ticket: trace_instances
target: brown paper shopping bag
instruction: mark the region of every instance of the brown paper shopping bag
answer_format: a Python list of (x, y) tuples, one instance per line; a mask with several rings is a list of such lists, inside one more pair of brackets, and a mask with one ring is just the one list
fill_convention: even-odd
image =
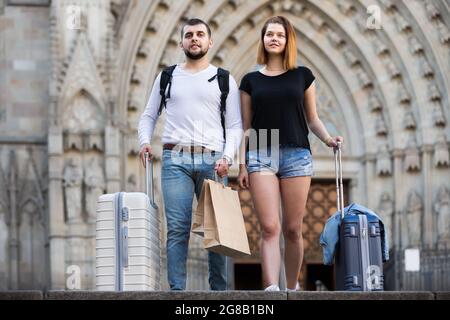
[[(246, 255), (251, 255), (244, 221), (239, 199), (238, 192), (218, 182), (211, 180), (205, 180), (198, 207), (193, 220), (196, 224), (195, 231), (193, 223), (193, 232), (199, 234), (203, 231), (204, 240), (203, 242), (205, 249), (229, 256), (236, 257)], [(201, 214), (203, 214), (203, 229), (200, 226)]]

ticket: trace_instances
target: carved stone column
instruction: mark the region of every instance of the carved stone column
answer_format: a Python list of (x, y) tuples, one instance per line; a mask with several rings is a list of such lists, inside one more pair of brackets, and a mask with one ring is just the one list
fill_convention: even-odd
[(402, 253), (401, 249), (402, 247), (401, 234), (402, 230), (400, 223), (402, 214), (401, 201), (403, 197), (402, 190), (403, 186), (402, 185), (402, 167), (403, 151), (398, 149), (393, 151), (394, 165), (394, 213), (393, 224), (392, 228), (393, 232), (392, 238), (394, 251), (395, 267), (395, 289), (401, 289), (403, 284), (402, 277), (403, 271), (402, 273), (403, 265), (399, 262), (401, 262), (400, 256)]
[(10, 150), (10, 168), (9, 185), (7, 186), (9, 198), (10, 214), (10, 235), (8, 244), (9, 254), (9, 265), (10, 271), (9, 288), (13, 290), (19, 290), (19, 262), (18, 249), (19, 245), (18, 232), (18, 227), (17, 194), (18, 190), (17, 183), (17, 166), (15, 154), (14, 150)]
[(65, 238), (66, 228), (64, 218), (63, 177), (63, 145), (62, 128), (55, 126), (49, 127), (48, 144), (48, 167), (49, 181), (48, 204), (48, 212), (49, 216), (48, 221), (49, 225), (48, 230), (48, 236), (50, 263), (50, 282), (49, 287), (52, 289), (65, 289)]
[(394, 150), (393, 154), (394, 160), (394, 197), (395, 197), (394, 201), (395, 205), (393, 230), (394, 234), (393, 241), (395, 246), (400, 249), (402, 245), (401, 240), (401, 231), (400, 220), (403, 209), (401, 206), (402, 205), (403, 195), (402, 190), (404, 186), (402, 184), (402, 178), (403, 172), (402, 168), (403, 150)]
[(434, 149), (432, 145), (423, 145), (422, 148), (422, 156), (423, 178), (423, 188), (424, 192), (423, 196), (424, 200), (423, 226), (424, 238), (424, 245), (428, 247), (433, 245), (433, 227), (434, 223), (433, 210), (433, 199), (432, 192), (433, 188), (432, 179), (432, 157)]
[(123, 158), (121, 155), (121, 134), (120, 129), (109, 125), (105, 129), (105, 160), (106, 183), (107, 193), (112, 193), (121, 191), (121, 162)]
[(366, 183), (367, 189), (366, 191), (368, 196), (367, 197), (367, 205), (370, 209), (371, 208), (376, 206), (375, 200), (373, 196), (375, 193), (373, 186), (374, 186), (374, 179), (376, 178), (375, 171), (375, 162), (376, 160), (375, 155), (371, 154), (367, 154), (365, 158), (366, 170)]

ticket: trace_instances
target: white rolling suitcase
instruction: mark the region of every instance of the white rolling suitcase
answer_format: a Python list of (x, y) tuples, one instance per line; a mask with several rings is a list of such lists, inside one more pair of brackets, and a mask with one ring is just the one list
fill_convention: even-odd
[(147, 194), (141, 193), (130, 193), (120, 192), (113, 194), (106, 194), (99, 197), (97, 207), (96, 234), (96, 289), (102, 291), (137, 291), (160, 290), (160, 226), (158, 210), (154, 200), (153, 175), (153, 161), (148, 161), (148, 154), (146, 154), (146, 188)]

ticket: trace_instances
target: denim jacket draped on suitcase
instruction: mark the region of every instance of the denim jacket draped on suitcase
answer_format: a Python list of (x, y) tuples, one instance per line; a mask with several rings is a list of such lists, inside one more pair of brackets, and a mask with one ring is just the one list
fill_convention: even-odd
[[(320, 244), (323, 250), (323, 263), (326, 265), (333, 265), (334, 255), (339, 238), (339, 228), (341, 221), (341, 214), (342, 213), (338, 212), (331, 216), (328, 220), (320, 237)], [(377, 214), (361, 205), (354, 203), (344, 208), (345, 214), (363, 214), (376, 217), (380, 223), (381, 238), (382, 252), (382, 256), (383, 262), (389, 261), (389, 247), (387, 237), (387, 233), (385, 229), (384, 224), (380, 217)]]

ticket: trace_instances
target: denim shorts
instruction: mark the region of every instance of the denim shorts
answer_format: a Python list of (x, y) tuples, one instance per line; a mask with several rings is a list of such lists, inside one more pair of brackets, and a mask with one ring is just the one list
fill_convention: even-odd
[(276, 152), (266, 152), (266, 150), (250, 150), (247, 154), (247, 170), (249, 174), (255, 172), (270, 172), (277, 175), (280, 178), (307, 176), (313, 176), (313, 171), (312, 156), (309, 149), (297, 147), (280, 147)]

